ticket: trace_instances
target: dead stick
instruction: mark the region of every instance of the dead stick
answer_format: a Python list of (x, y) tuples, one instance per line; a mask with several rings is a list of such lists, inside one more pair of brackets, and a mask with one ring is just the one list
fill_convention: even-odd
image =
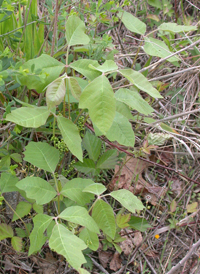
[(177, 273), (177, 271), (183, 264), (184, 266), (184, 264), (196, 250), (200, 245), (200, 238), (196, 243), (192, 245), (191, 249), (189, 251), (185, 256), (179, 263), (172, 267), (170, 271), (165, 274), (170, 274)]
[[(190, 181), (196, 184), (200, 185), (200, 182), (199, 182), (188, 177), (173, 169), (174, 168), (167, 167), (157, 163), (155, 163), (149, 160), (142, 157), (136, 157), (139, 159), (146, 162), (150, 163), (151, 165), (155, 165), (155, 166), (169, 170), (176, 173), (177, 174), (182, 177), (189, 181)], [(111, 146), (116, 148), (121, 151), (132, 157), (134, 157), (134, 154), (130, 152), (129, 152), (122, 148), (114, 144), (106, 139), (101, 138), (105, 141), (105, 142)], [(85, 126), (91, 130), (93, 133), (94, 131), (94, 130), (91, 126), (86, 123), (85, 122)]]

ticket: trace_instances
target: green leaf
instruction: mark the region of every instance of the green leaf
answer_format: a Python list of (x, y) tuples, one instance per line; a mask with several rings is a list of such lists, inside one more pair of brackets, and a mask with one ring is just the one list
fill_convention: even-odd
[(114, 239), (116, 231), (116, 227), (114, 215), (112, 207), (108, 204), (100, 199), (98, 199), (93, 208), (92, 215), (93, 218), (101, 230), (106, 234), (113, 239)]
[(2, 174), (1, 172), (0, 187), (0, 191), (3, 193), (15, 191), (18, 191), (18, 187), (17, 189), (16, 185), (19, 180), (16, 176), (12, 175), (13, 174), (3, 172)]
[(97, 78), (90, 83), (83, 91), (80, 98), (79, 107), (82, 108), (87, 108), (89, 109), (89, 113), (92, 120), (102, 133), (105, 134), (110, 127), (111, 127), (115, 114), (115, 106), (116, 102), (115, 100), (113, 91), (111, 86), (107, 78), (103, 75)]
[[(161, 58), (165, 58), (173, 53), (173, 52), (170, 51), (166, 44), (162, 41), (154, 38), (148, 37), (145, 38), (145, 43), (143, 47), (145, 52), (149, 55), (152, 56), (156, 56)], [(166, 60), (170, 62), (175, 62), (181, 60), (176, 56), (173, 56)]]
[(143, 210), (144, 208), (143, 204), (142, 203), (134, 194), (129, 191), (125, 189), (121, 189), (121, 190), (114, 191), (110, 193), (110, 197), (111, 196), (117, 200), (117, 201), (121, 203), (123, 207), (124, 207), (128, 210), (133, 213), (135, 213), (136, 210)]
[(35, 166), (45, 170), (46, 171), (50, 171), (48, 172), (54, 173), (54, 172), (59, 161), (59, 150), (51, 146), (47, 143), (39, 142), (30, 142), (26, 147), (26, 151), (24, 152), (25, 156), (24, 160), (31, 163), (32, 165), (36, 165)]
[[(33, 74), (25, 75), (18, 75), (21, 85), (26, 86), (30, 89), (34, 89), (38, 92), (40, 93), (44, 92), (44, 88), (53, 81), (58, 78), (65, 66), (64, 64), (58, 61), (54, 58), (48, 55), (44, 54), (43, 54), (39, 57), (28, 61), (22, 66), (22, 70), (28, 71), (31, 72), (31, 67), (34, 66), (34, 72)], [(38, 71), (42, 71), (44, 75), (45, 74), (46, 78), (42, 82), (40, 77), (34, 74)]]
[(79, 274), (90, 274), (88, 271), (82, 268), (79, 268), (78, 270)]
[(161, 9), (162, 9), (162, 2), (159, 0), (148, 0), (148, 4), (156, 8)]
[(84, 44), (88, 44), (90, 40), (89, 36), (84, 33), (85, 31), (85, 26), (84, 22), (80, 20), (80, 18), (75, 15), (71, 15), (73, 16), (69, 16), (68, 20), (67, 20), (65, 28), (66, 30), (66, 38), (68, 46), (68, 47), (76, 45)]
[(11, 238), (11, 244), (14, 250), (18, 252), (20, 252), (22, 249), (22, 239), (16, 236), (15, 236)]
[(39, 205), (35, 203), (33, 205), (33, 209), (36, 213), (41, 214), (43, 214), (43, 206), (41, 205)]
[(84, 188), (83, 192), (87, 192), (92, 193), (99, 196), (100, 195), (107, 190), (105, 186), (103, 184), (99, 183), (94, 183), (90, 185), (85, 188)]
[(83, 190), (86, 187), (94, 183), (92, 180), (88, 179), (76, 178), (77, 179), (72, 179), (72, 180), (67, 182), (63, 188), (61, 192), (62, 195), (76, 202), (78, 203), (76, 204), (83, 206), (88, 203), (89, 203), (91, 199), (94, 199), (94, 195), (89, 193), (84, 193)]
[(91, 231), (86, 228), (84, 228), (84, 230), (83, 228), (79, 234), (79, 238), (83, 240), (85, 243), (91, 250), (96, 251), (98, 249), (99, 245), (99, 240), (97, 234)]
[(132, 90), (124, 88), (120, 88), (115, 94), (116, 99), (121, 102), (122, 102), (129, 106), (133, 109), (135, 109), (140, 113), (147, 115), (151, 114), (154, 110), (141, 96), (137, 91)]
[(102, 155), (97, 163), (97, 168), (104, 169), (110, 169), (114, 168), (117, 163), (118, 157), (117, 159), (118, 153), (116, 149), (111, 149), (107, 151)]
[(67, 261), (72, 267), (76, 269), (76, 270), (80, 268), (82, 264), (86, 262), (86, 261), (82, 253), (82, 250), (87, 248), (87, 247), (84, 242), (67, 229), (62, 225), (60, 224), (56, 224), (54, 228), (51, 236), (49, 242), (49, 247), (53, 250), (65, 257)]
[(117, 97), (116, 104), (116, 112), (120, 113), (121, 114), (129, 120), (133, 120), (133, 114), (132, 116), (131, 111), (127, 104), (124, 103), (118, 100), (117, 96), (116, 98), (118, 90), (115, 94), (116, 99)]
[(119, 12), (117, 15), (121, 20), (124, 24), (127, 29), (135, 33), (137, 33), (143, 35), (145, 34), (146, 30), (146, 24), (141, 21), (136, 17), (131, 14), (131, 13), (124, 11), (123, 12)]
[(37, 214), (33, 219), (34, 227), (29, 237), (30, 239), (30, 246), (28, 256), (29, 254), (29, 256), (35, 252), (39, 251), (45, 242), (46, 240), (46, 238), (43, 233), (44, 233), (47, 228), (50, 224), (53, 218), (47, 215), (41, 214)]
[(18, 163), (22, 162), (22, 156), (18, 153), (12, 153), (10, 156), (14, 161)]
[(18, 220), (18, 219), (23, 217), (29, 214), (32, 207), (32, 205), (26, 202), (22, 201), (20, 201), (17, 205), (17, 206), (12, 219), (12, 222)]
[(11, 226), (4, 223), (3, 223), (1, 224), (0, 225), (0, 241), (7, 238), (12, 238), (14, 235), (13, 231)]
[(49, 202), (55, 197), (56, 193), (56, 192), (52, 186), (46, 181), (45, 180), (38, 177), (27, 177), (23, 179), (16, 184), (18, 188), (23, 190), (25, 191), (28, 198), (35, 199), (37, 204), (41, 205), (45, 204)]
[(84, 59), (80, 59), (70, 64), (69, 66), (73, 69), (77, 71), (86, 77), (90, 80), (92, 81), (93, 80), (97, 77), (101, 75), (101, 72), (95, 70), (90, 68), (89, 66), (92, 65), (92, 67), (98, 67), (99, 65), (99, 64), (96, 60)]
[(111, 71), (114, 71), (118, 69), (118, 67), (114, 61), (110, 60), (106, 60), (102, 65), (97, 66), (89, 65), (89, 67), (95, 70), (97, 70), (104, 73)]
[(79, 225), (84, 226), (91, 231), (95, 233), (100, 233), (97, 225), (91, 216), (90, 216), (85, 208), (80, 206), (73, 206), (66, 208), (62, 213), (57, 216), (60, 218), (66, 220)]
[(48, 85), (46, 92), (46, 102), (49, 110), (60, 104), (63, 100), (66, 93), (65, 80), (66, 79), (60, 78), (57, 79)]
[(100, 154), (102, 142), (99, 138), (92, 134), (88, 131), (87, 131), (83, 139), (83, 143), (82, 141), (84, 147), (87, 151), (89, 155), (89, 158), (95, 161), (97, 160)]
[(22, 107), (12, 111), (11, 113), (7, 114), (6, 119), (8, 121), (15, 123), (24, 127), (28, 127), (35, 128), (39, 127), (45, 124), (50, 112), (47, 108), (48, 107), (37, 107), (33, 108), (29, 107)]
[(197, 26), (192, 26), (178, 25), (175, 23), (162, 23), (159, 27), (158, 29), (164, 31), (166, 31), (174, 33), (187, 32), (191, 31), (195, 31), (197, 30)]
[(106, 137), (111, 141), (116, 141), (120, 144), (126, 146), (134, 147), (135, 141), (135, 136), (132, 127), (127, 118), (126, 118), (122, 115), (120, 113), (116, 112), (114, 120), (112, 125), (108, 131), (107, 130)]
[(81, 144), (81, 138), (77, 127), (72, 121), (68, 119), (63, 117), (57, 116), (57, 118), (58, 126), (60, 130), (64, 141), (67, 146), (72, 153), (74, 155), (81, 161), (83, 161), (83, 154)]
[(143, 218), (132, 216), (128, 223), (129, 223), (129, 226), (134, 229), (137, 230), (142, 231), (140, 232), (145, 232), (147, 229), (151, 227), (151, 225), (149, 225), (149, 223)]
[(74, 166), (77, 170), (83, 173), (87, 174), (92, 173), (90, 174), (95, 175), (99, 174), (100, 170), (96, 168), (94, 161), (91, 159), (85, 158), (84, 157), (83, 162), (77, 162)]
[(69, 77), (65, 80), (68, 81), (68, 85), (67, 85), (69, 88), (73, 97), (79, 101), (81, 94), (81, 88), (77, 80), (78, 79), (76, 79), (73, 77)]
[(118, 71), (125, 77), (139, 89), (147, 93), (151, 96), (155, 98), (163, 98), (160, 94), (152, 85), (143, 74), (140, 73), (131, 69), (123, 69)]

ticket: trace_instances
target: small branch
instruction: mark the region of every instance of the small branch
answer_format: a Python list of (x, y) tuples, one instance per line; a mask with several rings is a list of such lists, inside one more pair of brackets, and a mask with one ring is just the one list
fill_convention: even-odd
[(91, 257), (90, 258), (96, 267), (98, 267), (100, 271), (101, 271), (106, 274), (110, 274), (99, 264)]
[(156, 66), (161, 63), (174, 56), (194, 46), (200, 43), (200, 39), (198, 40), (186, 47), (166, 57), (161, 59), (155, 63), (152, 64), (147, 67), (144, 68), (139, 71), (140, 73), (149, 69), (155, 66)]
[[(158, 167), (171, 171), (175, 173), (189, 181), (194, 183), (200, 185), (200, 182), (194, 180), (184, 175), (177, 171), (172, 168), (168, 167), (162, 165), (151, 161), (145, 158), (141, 157), (136, 157), (139, 159), (146, 162)], [(114, 144), (106, 139), (103, 139), (106, 143), (113, 147), (117, 148), (118, 150), (123, 152), (127, 155), (132, 156), (130, 157), (135, 157), (135, 155), (133, 153), (129, 152), (122, 148)], [(94, 132), (94, 130), (91, 126), (86, 123), (85, 122), (85, 126), (88, 128), (93, 132)]]
[(185, 256), (178, 264), (171, 268), (171, 270), (165, 274), (169, 274), (178, 273), (177, 271), (180, 267), (184, 265), (184, 264), (192, 255), (200, 245), (200, 239), (194, 244), (193, 244), (190, 250)]

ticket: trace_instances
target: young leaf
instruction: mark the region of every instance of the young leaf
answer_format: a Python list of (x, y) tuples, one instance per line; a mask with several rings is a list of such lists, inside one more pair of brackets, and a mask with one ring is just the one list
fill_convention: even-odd
[(60, 104), (63, 100), (66, 92), (65, 81), (66, 80), (62, 78), (58, 78), (50, 84), (48, 86), (46, 92), (46, 102), (49, 110)]
[(100, 233), (97, 225), (91, 216), (90, 216), (85, 208), (80, 206), (72, 206), (67, 208), (58, 215), (59, 218), (75, 223), (85, 227), (91, 231), (95, 233)]
[[(172, 53), (164, 42), (160, 40), (149, 37), (150, 38), (146, 37), (145, 39), (144, 50), (148, 55), (152, 56), (156, 56), (161, 58), (165, 58), (170, 55), (172, 54)], [(167, 59), (169, 62), (175, 62), (180, 60), (177, 56), (174, 56)]]
[(14, 250), (18, 252), (20, 252), (22, 249), (22, 239), (16, 236), (15, 236), (11, 238), (11, 244)]
[(98, 199), (93, 208), (92, 215), (93, 218), (101, 230), (106, 234), (113, 239), (114, 239), (116, 231), (116, 227), (114, 215), (112, 207), (108, 204), (100, 199)]
[(6, 119), (8, 121), (15, 123), (24, 127), (28, 127), (35, 128), (39, 127), (45, 124), (50, 112), (47, 108), (48, 107), (37, 107), (33, 108), (29, 107), (22, 107), (12, 111), (11, 113), (7, 114)]
[(184, 32), (193, 31), (197, 30), (197, 26), (192, 26), (178, 25), (175, 23), (162, 23), (159, 27), (158, 29), (164, 31), (172, 32), (173, 33), (177, 33)]
[(77, 79), (76, 79), (73, 77), (69, 77), (65, 80), (68, 82), (68, 85), (67, 85), (69, 88), (73, 97), (79, 101), (79, 100), (81, 93), (81, 87), (80, 87), (78, 82)]
[(46, 171), (50, 171), (48, 172), (54, 173), (56, 167), (59, 161), (59, 150), (51, 146), (47, 143), (41, 142), (30, 142), (26, 147), (26, 151), (24, 152), (25, 156), (24, 160), (28, 162), (29, 162), (37, 167), (38, 167), (45, 170)]
[(85, 188), (84, 188), (83, 192), (87, 192), (92, 193), (99, 196), (100, 195), (104, 192), (106, 191), (106, 187), (102, 184), (98, 183), (94, 183), (90, 185)]
[(97, 168), (104, 169), (110, 169), (114, 168), (117, 162), (117, 159), (118, 153), (116, 149), (111, 149), (107, 151), (102, 155), (97, 163)]
[(131, 217), (131, 216), (130, 212), (129, 214), (125, 214), (123, 215), (120, 213), (118, 213), (116, 217), (116, 223), (119, 228), (125, 228), (129, 226), (129, 225), (128, 223)]
[(76, 202), (78, 203), (76, 204), (83, 206), (88, 203), (90, 202), (90, 200), (94, 198), (94, 195), (90, 193), (84, 193), (83, 190), (86, 187), (94, 183), (93, 181), (89, 179), (76, 178), (69, 181), (67, 182), (63, 188), (61, 192), (62, 195)]
[(112, 124), (115, 114), (115, 106), (116, 102), (115, 100), (113, 91), (111, 86), (107, 78), (103, 75), (97, 78), (90, 83), (83, 91), (80, 98), (79, 107), (82, 108), (88, 108), (89, 110), (90, 116), (92, 120), (104, 135), (105, 134)]
[(12, 219), (12, 222), (29, 214), (30, 211), (32, 207), (32, 205), (26, 202), (22, 201), (20, 201), (17, 206)]
[(96, 60), (84, 59), (80, 59), (70, 64), (69, 66), (73, 69), (77, 71), (86, 77), (90, 80), (92, 81), (93, 80), (102, 74), (98, 71), (90, 68), (89, 66), (92, 65), (92, 67), (98, 67), (99, 65), (99, 64)]
[(143, 74), (140, 73), (131, 69), (123, 69), (118, 71), (125, 77), (139, 89), (147, 93), (151, 96), (155, 98), (162, 98), (162, 96), (160, 94), (152, 85)]
[(0, 191), (3, 193), (15, 191), (19, 191), (18, 190), (16, 186), (16, 184), (19, 180), (18, 178), (10, 173), (1, 172), (3, 173), (1, 173), (0, 184)]
[(87, 151), (89, 155), (89, 158), (95, 161), (97, 160), (100, 154), (101, 146), (102, 143), (100, 139), (94, 135), (87, 131), (83, 139), (83, 143), (82, 141), (84, 147)]
[(120, 88), (115, 94), (115, 98), (119, 101), (124, 103), (129, 106), (133, 109), (137, 110), (140, 113), (147, 115), (151, 114), (154, 110), (141, 96), (137, 91), (132, 90), (124, 88)]
[(33, 218), (34, 226), (34, 227), (29, 237), (30, 239), (30, 246), (28, 256), (29, 254), (29, 256), (35, 252), (39, 251), (45, 242), (46, 241), (46, 237), (44, 237), (44, 232), (52, 221), (52, 217), (42, 214), (38, 214)]
[(99, 245), (99, 240), (97, 234), (91, 231), (86, 228), (82, 229), (79, 235), (79, 238), (83, 240), (85, 243), (91, 250), (96, 251), (98, 249)]
[(142, 203), (134, 194), (129, 191), (125, 189), (121, 189), (121, 190), (114, 191), (110, 193), (110, 197), (111, 196), (117, 200), (119, 202), (128, 210), (133, 213), (135, 213), (136, 210), (143, 210), (144, 208), (143, 204)]
[(53, 81), (58, 78), (65, 66), (64, 64), (58, 61), (54, 58), (48, 55), (44, 54), (43, 54), (39, 57), (28, 61), (22, 66), (22, 70), (25, 70), (31, 72), (31, 68), (34, 64), (34, 71), (42, 71), (46, 76), (46, 77), (43, 82), (42, 82), (40, 77), (34, 74), (25, 75), (18, 75), (21, 85), (26, 86), (30, 89), (34, 89), (38, 92), (40, 93), (44, 92), (44, 88)]
[(13, 231), (11, 226), (4, 223), (3, 223), (1, 224), (0, 225), (0, 241), (7, 238), (12, 238), (14, 235)]
[(83, 154), (81, 146), (81, 140), (77, 126), (70, 120), (66, 118), (58, 116), (57, 117), (58, 126), (60, 130), (63, 137), (63, 139), (66, 144), (71, 152), (81, 161), (83, 161)]
[(49, 242), (49, 247), (53, 250), (65, 257), (67, 261), (72, 267), (76, 269), (76, 270), (80, 268), (82, 264), (86, 262), (86, 261), (82, 253), (82, 250), (87, 248), (86, 244), (80, 239), (62, 225), (60, 224), (56, 224), (54, 228), (51, 236)]
[(83, 21), (81, 21), (81, 19), (75, 15), (71, 15), (73, 16), (69, 16), (68, 20), (67, 20), (65, 28), (66, 30), (66, 38), (68, 46), (68, 47), (76, 45), (84, 44), (88, 44), (90, 40), (89, 36), (84, 33), (85, 31), (85, 25)]
[(122, 115), (120, 113), (116, 112), (114, 120), (112, 125), (108, 131), (107, 130), (106, 137), (111, 141), (116, 141), (120, 144), (126, 146), (134, 147), (135, 141), (135, 136), (131, 125), (127, 119)]
[(121, 20), (124, 24), (127, 29), (135, 33), (137, 33), (143, 35), (145, 34), (146, 30), (146, 24), (141, 21), (136, 17), (131, 14), (131, 13), (124, 11), (123, 12), (119, 12), (117, 15)]
[(49, 202), (55, 197), (56, 193), (56, 192), (52, 186), (46, 181), (45, 180), (40, 178), (41, 177), (26, 177), (17, 183), (16, 186), (20, 189), (24, 190), (25, 191), (28, 198), (35, 199), (37, 204), (41, 205), (45, 204)]

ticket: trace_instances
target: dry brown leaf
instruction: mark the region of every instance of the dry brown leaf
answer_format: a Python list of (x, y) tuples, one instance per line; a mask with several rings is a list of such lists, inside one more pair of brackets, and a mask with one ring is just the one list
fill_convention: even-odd
[(137, 246), (141, 245), (141, 244), (143, 240), (141, 232), (135, 232), (134, 235), (133, 242), (135, 246)]
[(148, 257), (155, 258), (157, 256), (157, 252), (156, 252), (149, 248), (147, 244), (145, 243), (144, 242), (140, 248)]
[[(120, 247), (121, 248), (123, 253), (128, 256), (132, 252), (134, 247), (133, 242), (127, 235), (124, 235), (124, 231), (123, 230), (119, 233), (122, 234), (123, 234), (123, 238), (126, 238), (126, 240), (123, 240), (125, 241), (119, 243)], [(126, 230), (126, 233), (132, 232), (132, 230)]]
[[(155, 206), (158, 202), (159, 199), (166, 194), (167, 189), (159, 186), (153, 186), (142, 178), (142, 173), (145, 169), (146, 168), (152, 165), (146, 162), (136, 158), (130, 157), (126, 163), (121, 170), (119, 166), (115, 166), (115, 175), (109, 187), (110, 192), (111, 191), (119, 189), (125, 189), (130, 190), (133, 194), (138, 195), (140, 194), (145, 199)], [(138, 179), (137, 182), (135, 182), (136, 177), (137, 175)]]
[(113, 255), (113, 252), (109, 251), (105, 251), (101, 250), (98, 254), (99, 260), (102, 266), (105, 268), (107, 267), (107, 265), (111, 259)]
[(121, 267), (122, 260), (119, 253), (118, 252), (114, 252), (116, 253), (114, 254), (109, 266), (111, 270), (116, 271), (120, 269)]
[(182, 181), (181, 181), (177, 178), (171, 178), (171, 180), (169, 180), (174, 182), (171, 184), (171, 191), (173, 192), (173, 196), (175, 197), (179, 197), (181, 194), (183, 190), (184, 185)]
[(42, 259), (35, 256), (32, 256), (31, 258), (40, 268), (40, 273), (45, 274), (55, 274), (57, 270), (57, 264), (55, 262)]

